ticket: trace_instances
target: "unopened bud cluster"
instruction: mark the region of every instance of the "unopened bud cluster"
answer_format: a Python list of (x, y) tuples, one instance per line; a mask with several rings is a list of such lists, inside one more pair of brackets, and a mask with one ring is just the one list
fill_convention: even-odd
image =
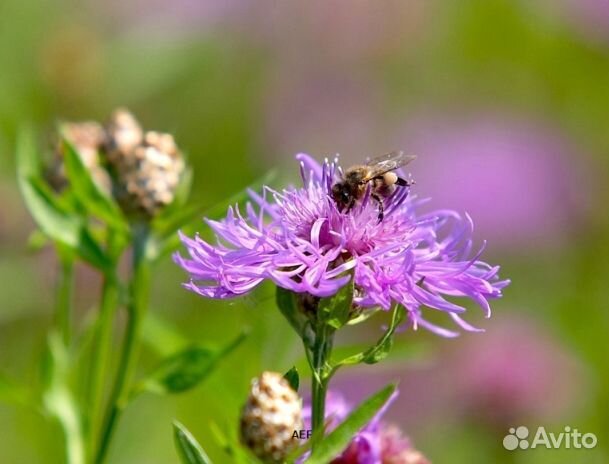
[(135, 118), (127, 110), (119, 109), (113, 113), (106, 128), (107, 136), (105, 146), (108, 161), (113, 169), (117, 181), (115, 185), (115, 195), (124, 210), (130, 213), (142, 213), (148, 216), (153, 216), (165, 206), (173, 201), (175, 192), (185, 167), (184, 161), (172, 135), (152, 131), (144, 132)]
[[(92, 178), (99, 188), (110, 195), (112, 188), (112, 182), (109, 173), (105, 168), (101, 159), (100, 148), (103, 144), (105, 140), (105, 133), (102, 125), (94, 121), (87, 121), (75, 123), (65, 123), (62, 128), (62, 134), (74, 147), (81, 158), (83, 165), (88, 169), (91, 174)], [(67, 177), (63, 160), (64, 149), (63, 145), (60, 141), (56, 146), (55, 156), (48, 172), (48, 179), (51, 185), (57, 190), (63, 189), (67, 184)]]
[(286, 457), (298, 444), (298, 440), (293, 438), (294, 430), (299, 430), (303, 428), (302, 415), (302, 404), (298, 395), (280, 374), (272, 372), (265, 372), (258, 378), (253, 380), (250, 394), (242, 412), (241, 421), (241, 440), (258, 458), (267, 463), (282, 463)]
[[(127, 214), (152, 217), (174, 200), (176, 190), (185, 168), (184, 160), (171, 134), (149, 131), (145, 132), (132, 114), (124, 109), (117, 109), (112, 114), (105, 128), (94, 122), (64, 124), (64, 136), (74, 145), (84, 164), (90, 171), (97, 184), (108, 193), (112, 193)], [(59, 161), (51, 173), (51, 182), (59, 189), (65, 181), (61, 159), (62, 151), (58, 150)]]

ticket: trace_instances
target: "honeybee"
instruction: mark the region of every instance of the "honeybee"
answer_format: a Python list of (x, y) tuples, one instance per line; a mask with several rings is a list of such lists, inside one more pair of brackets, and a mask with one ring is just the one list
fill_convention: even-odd
[(332, 196), (339, 209), (348, 211), (365, 195), (368, 183), (372, 182), (370, 195), (379, 205), (378, 223), (384, 219), (384, 199), (388, 197), (395, 191), (396, 187), (409, 187), (411, 183), (401, 178), (393, 171), (413, 161), (417, 156), (407, 155), (400, 151), (396, 151), (372, 159), (365, 164), (352, 166), (345, 171), (340, 181), (332, 186)]

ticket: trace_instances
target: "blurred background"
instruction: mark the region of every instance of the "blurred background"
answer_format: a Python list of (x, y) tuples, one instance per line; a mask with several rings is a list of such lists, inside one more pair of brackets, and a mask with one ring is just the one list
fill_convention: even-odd
[[(276, 188), (298, 178), (293, 154), (306, 151), (319, 159), (339, 153), (345, 164), (398, 148), (419, 155), (411, 170), (417, 195), (432, 198), (429, 208), (453, 208), (473, 215), (478, 241), (488, 240), (485, 261), (502, 264), (502, 274), (513, 281), (487, 321), (473, 307), (467, 318), (488, 331), (448, 341), (421, 331), (401, 333), (388, 362), (343, 371), (332, 384), (355, 403), (386, 382), (400, 379), (401, 397), (388, 414), (433, 462), (609, 463), (609, 299), (607, 295), (609, 268), (609, 2), (605, 0), (462, 0), (345, 1), (185, 0), (83, 1), (3, 0), (0, 6), (0, 318), (0, 371), (23, 384), (36, 385), (45, 332), (50, 324), (57, 266), (51, 250), (34, 253), (27, 246), (33, 223), (20, 198), (15, 180), (14, 149), (17, 130), (26, 121), (40, 129), (42, 147), (56, 120), (104, 119), (116, 106), (127, 105), (147, 128), (172, 132), (195, 168), (193, 203), (213, 206), (273, 168), (280, 168)], [(251, 379), (263, 370), (287, 371), (294, 363), (304, 367), (299, 341), (274, 307), (271, 287), (232, 303), (206, 301), (180, 288), (185, 276), (168, 258), (155, 272), (152, 314), (190, 339), (223, 344), (248, 325), (252, 336), (201, 386), (186, 394), (169, 397), (141, 396), (125, 414), (110, 455), (111, 463), (176, 463), (170, 424), (175, 417), (187, 425), (217, 462), (227, 462), (210, 431), (211, 420), (226, 429), (234, 428)], [(63, 461), (60, 427), (36, 412), (14, 405), (0, 403), (0, 463), (59, 463)], [(509, 453), (500, 444), (509, 427), (521, 425), (560, 433), (567, 426), (598, 435), (595, 450), (531, 450)], [(95, 302), (101, 286), (95, 273), (82, 265), (78, 273), (76, 300), (81, 320)], [(365, 327), (347, 333), (341, 344), (376, 339), (382, 322), (375, 317)], [(150, 336), (142, 358), (143, 371), (154, 364), (166, 330)]]

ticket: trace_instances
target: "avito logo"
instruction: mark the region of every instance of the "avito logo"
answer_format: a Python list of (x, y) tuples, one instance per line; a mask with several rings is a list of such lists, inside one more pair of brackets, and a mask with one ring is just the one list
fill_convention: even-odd
[(551, 432), (547, 432), (543, 426), (537, 428), (536, 432), (529, 442), (530, 433), (528, 428), (523, 425), (518, 427), (509, 429), (509, 434), (504, 437), (503, 442), (504, 448), (511, 451), (519, 448), (523, 450), (530, 448), (544, 447), (550, 449), (566, 448), (568, 449), (572, 448), (579, 449), (583, 448), (590, 449), (595, 447), (597, 443), (597, 438), (595, 434), (591, 433), (585, 433), (583, 434), (576, 429), (568, 426), (564, 427), (564, 431), (557, 434)]

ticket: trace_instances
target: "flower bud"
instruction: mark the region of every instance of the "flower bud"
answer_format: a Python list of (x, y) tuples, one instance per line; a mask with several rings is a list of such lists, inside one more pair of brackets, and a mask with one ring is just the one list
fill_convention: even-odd
[(258, 378), (253, 380), (250, 394), (242, 412), (240, 433), (242, 443), (252, 450), (254, 454), (264, 462), (273, 463), (283, 462), (287, 455), (298, 445), (298, 441), (293, 436), (294, 431), (303, 428), (301, 400), (285, 379), (279, 373), (265, 372)]
[(115, 165), (120, 165), (130, 160), (130, 156), (135, 147), (141, 144), (143, 140), (143, 131), (139, 123), (133, 115), (127, 110), (123, 108), (119, 108), (113, 112), (106, 126), (106, 133), (105, 150), (109, 161)]
[[(62, 134), (66, 139), (74, 148), (81, 159), (83, 164), (91, 173), (93, 179), (100, 189), (110, 194), (111, 189), (111, 180), (109, 174), (102, 165), (99, 153), (105, 139), (105, 134), (102, 126), (96, 122), (92, 121), (87, 122), (69, 123), (62, 124)], [(64, 149), (63, 145), (60, 140), (56, 146), (54, 159), (47, 174), (48, 182), (57, 190), (61, 190), (67, 185), (67, 181), (64, 162)]]
[(115, 175), (115, 195), (121, 206), (127, 213), (142, 214), (149, 218), (155, 215), (164, 207), (171, 203), (185, 167), (184, 161), (172, 135), (150, 131), (144, 134), (138, 122), (128, 111), (120, 109), (114, 112), (107, 127), (106, 153)]

